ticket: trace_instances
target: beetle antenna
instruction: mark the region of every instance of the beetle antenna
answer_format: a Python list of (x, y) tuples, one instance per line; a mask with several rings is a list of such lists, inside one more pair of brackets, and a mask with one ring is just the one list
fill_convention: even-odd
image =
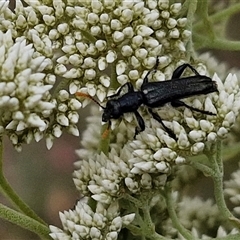
[(105, 109), (105, 107), (104, 107), (96, 100), (88, 94), (80, 92), (76, 92), (75, 95), (79, 97), (82, 97), (91, 99), (93, 101), (103, 109)]

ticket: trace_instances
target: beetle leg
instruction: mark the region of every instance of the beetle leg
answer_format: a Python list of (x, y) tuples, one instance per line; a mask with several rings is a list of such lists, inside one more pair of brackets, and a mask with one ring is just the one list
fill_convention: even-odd
[(176, 80), (180, 78), (186, 68), (190, 68), (195, 75), (200, 75), (195, 68), (193, 68), (190, 64), (186, 63), (182, 65), (175, 69), (174, 71), (171, 79), (175, 79)]
[(161, 123), (161, 124), (165, 130), (169, 135), (171, 137), (176, 140), (176, 136), (173, 131), (166, 126), (165, 125), (162, 120), (161, 118), (157, 113), (153, 112), (151, 108), (148, 108), (149, 113), (153, 116), (152, 117), (160, 123)]
[(147, 83), (148, 83), (148, 76), (149, 76), (151, 72), (155, 72), (156, 71), (159, 64), (159, 60), (157, 56), (155, 67), (154, 65), (153, 69), (149, 70), (148, 72), (145, 76), (143, 80), (143, 82), (142, 86)]
[(132, 92), (134, 91), (133, 86), (130, 82), (128, 82), (126, 83), (120, 87), (118, 91), (114, 94), (107, 97), (107, 99), (109, 99), (119, 96), (123, 88), (127, 87), (127, 91), (128, 90), (127, 92)]
[(203, 110), (190, 106), (183, 102), (179, 100), (175, 100), (171, 102), (171, 105), (174, 107), (179, 107), (183, 106), (190, 109), (190, 110), (202, 113), (208, 115), (217, 115), (213, 113), (212, 112)]
[(136, 111), (134, 113), (136, 117), (138, 123), (138, 127), (135, 128), (135, 133), (134, 138), (141, 132), (145, 130), (145, 124), (143, 119), (140, 114)]

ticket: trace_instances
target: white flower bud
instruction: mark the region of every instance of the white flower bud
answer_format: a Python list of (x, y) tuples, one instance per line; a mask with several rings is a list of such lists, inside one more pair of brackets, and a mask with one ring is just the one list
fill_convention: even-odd
[(73, 124), (69, 125), (67, 128), (67, 131), (74, 136), (77, 136), (78, 138), (79, 134), (79, 131), (76, 125), (71, 125)]
[(69, 99), (69, 93), (65, 90), (60, 90), (58, 95), (58, 99), (62, 102), (63, 102)]
[(38, 18), (35, 12), (35, 10), (34, 12), (33, 10), (29, 12), (27, 20), (28, 24), (32, 25), (33, 26), (37, 25), (38, 21)]
[(53, 126), (53, 128), (52, 133), (54, 137), (59, 138), (62, 134), (62, 127), (60, 125), (56, 124)]
[(182, 38), (185, 39), (189, 39), (192, 34), (191, 31), (187, 30), (184, 30), (181, 34)]
[(190, 130), (189, 136), (193, 141), (198, 142), (203, 141), (206, 135), (206, 133), (201, 130), (192, 130), (191, 132)]
[(54, 16), (47, 15), (43, 15), (43, 20), (47, 26), (53, 26), (55, 24), (55, 20), (56, 20)]
[(155, 165), (158, 170), (163, 173), (167, 173), (169, 171), (169, 167), (168, 164), (164, 161), (162, 161), (160, 162)]
[(169, 18), (167, 22), (167, 27), (170, 29), (175, 28), (177, 24), (177, 20), (176, 20), (173, 18)]
[(16, 26), (19, 28), (25, 28), (27, 24), (27, 22), (24, 16), (23, 15), (19, 15), (17, 18), (16, 22)]
[(122, 85), (128, 82), (129, 80), (128, 75), (123, 74), (118, 76), (117, 77), (117, 81)]
[(136, 48), (135, 55), (136, 57), (142, 59), (146, 58), (148, 54), (148, 51), (144, 48), (138, 48), (137, 50)]
[(158, 30), (155, 32), (157, 39), (161, 40), (165, 38), (166, 36), (166, 32), (162, 30)]
[(108, 14), (106, 13), (102, 13), (100, 16), (100, 23), (103, 24), (108, 24), (110, 20), (110, 18)]
[(93, 80), (96, 76), (96, 71), (93, 69), (86, 69), (84, 73), (84, 77), (89, 80)]
[(132, 45), (136, 48), (140, 47), (142, 45), (143, 41), (143, 37), (141, 35), (137, 35), (133, 37), (132, 40)]
[(119, 215), (118, 217), (116, 217), (113, 219), (109, 228), (110, 231), (120, 231), (122, 227), (122, 219)]
[(96, 89), (95, 84), (91, 83), (88, 82), (86, 85), (88, 94), (91, 96), (95, 96), (96, 94)]
[(115, 19), (111, 20), (111, 21), (110, 25), (112, 30), (121, 30), (122, 28), (122, 24), (118, 19)]
[(169, 33), (169, 37), (172, 38), (176, 39), (179, 38), (180, 34), (179, 30), (176, 28), (174, 28), (170, 30)]
[(223, 120), (222, 126), (226, 128), (230, 128), (235, 122), (236, 118), (235, 113), (234, 115), (233, 111), (230, 111), (225, 117), (224, 122)]
[(67, 117), (62, 113), (58, 113), (56, 119), (59, 124), (63, 126), (69, 126), (69, 121)]
[(98, 67), (100, 71), (102, 71), (106, 69), (108, 65), (107, 61), (105, 57), (100, 57), (98, 61)]
[(181, 10), (181, 3), (175, 3), (170, 6), (170, 10), (171, 14), (178, 14)]
[(159, 42), (155, 39), (151, 37), (147, 37), (149, 38), (144, 38), (144, 42), (145, 46), (150, 48), (154, 48), (158, 46), (159, 46)]
[(110, 77), (107, 75), (101, 75), (99, 79), (99, 81), (104, 87), (108, 88), (110, 85)]
[(122, 30), (124, 31), (122, 31), (126, 38), (132, 38), (134, 35), (134, 31), (132, 27), (127, 27)]
[(131, 56), (133, 52), (132, 48), (128, 45), (124, 45), (124, 47), (123, 45), (121, 49), (121, 53), (124, 57), (128, 57)]
[(207, 136), (207, 141), (211, 142), (215, 142), (217, 138), (217, 134), (214, 132), (210, 132)]
[(93, 36), (97, 36), (101, 34), (102, 31), (100, 27), (98, 26), (92, 26), (90, 29), (90, 31)]
[(133, 70), (129, 71), (129, 78), (132, 80), (137, 80), (139, 77), (139, 72), (136, 70)]
[[(123, 180), (125, 180), (125, 183), (129, 190), (134, 193), (137, 192), (138, 188), (139, 187), (137, 182), (135, 181), (132, 180), (134, 179), (127, 177)], [(132, 168), (131, 173), (133, 170)]]
[(132, 21), (133, 17), (133, 11), (127, 8), (128, 9), (124, 9), (122, 12), (120, 19), (123, 23), (128, 23)]
[(178, 19), (177, 20), (177, 25), (182, 28), (186, 26), (187, 22), (187, 18), (180, 18)]
[(143, 188), (147, 189), (151, 189), (152, 187), (152, 180), (151, 175), (147, 173), (143, 173), (141, 178), (140, 182)]
[(100, 193), (102, 194), (96, 194), (92, 195), (92, 198), (98, 202), (104, 203), (106, 204), (110, 204), (112, 201), (111, 197), (108, 195), (104, 193)]
[(83, 61), (82, 57), (78, 54), (72, 54), (69, 58), (69, 63), (75, 66), (77, 66), (81, 65)]
[(102, 40), (97, 40), (95, 43), (96, 48), (100, 51), (104, 51), (106, 49), (107, 45), (106, 41)]
[(200, 124), (201, 130), (205, 131), (206, 132), (211, 132), (214, 128), (214, 124), (206, 120), (200, 120)]
[(136, 2), (138, 3), (134, 4), (133, 8), (133, 12), (135, 16), (136, 16), (140, 15), (143, 11), (144, 7), (144, 2)]
[(109, 231), (106, 235), (106, 240), (117, 240), (118, 238), (118, 232), (114, 231), (110, 232)]
[(100, 230), (95, 227), (91, 227), (90, 230), (89, 235), (91, 239), (102, 239), (103, 236), (102, 235)]
[(193, 154), (197, 154), (201, 153), (204, 149), (204, 145), (205, 146), (203, 142), (197, 142), (199, 143), (195, 143), (191, 148), (192, 155)]
[(123, 41), (125, 36), (124, 35), (123, 33), (119, 31), (115, 31), (113, 34), (113, 38), (114, 42), (118, 43), (119, 42)]
[(62, 34), (63, 35), (65, 35), (69, 33), (69, 25), (66, 23), (61, 23), (63, 24), (59, 24), (57, 27), (58, 32)]
[(217, 130), (217, 135), (222, 138), (225, 138), (227, 136), (228, 132), (228, 130), (224, 127), (220, 127), (218, 131)]
[(138, 25), (136, 28), (137, 34), (143, 37), (145, 37), (149, 36), (154, 32), (151, 28), (144, 25)]
[(64, 78), (69, 78), (71, 79), (78, 78), (82, 76), (82, 70), (78, 68), (76, 69), (77, 68), (73, 68), (71, 69), (62, 75)]
[(99, 22), (99, 18), (97, 14), (95, 13), (89, 13), (87, 17), (87, 19), (88, 23), (89, 23), (93, 25), (95, 25)]
[(116, 52), (115, 52), (111, 50), (109, 50), (107, 54), (106, 59), (107, 63), (112, 63), (117, 59), (117, 55)]
[(175, 159), (175, 163), (178, 164), (182, 164), (186, 162), (186, 159), (183, 157), (179, 156)]
[(54, 70), (55, 70), (55, 74), (60, 75), (60, 76), (64, 74), (64, 72), (65, 74), (67, 70), (66, 66), (65, 66), (62, 64), (57, 64)]
[(106, 97), (107, 93), (105, 87), (101, 86), (103, 85), (98, 85), (96, 94), (98, 98), (100, 101), (101, 103)]

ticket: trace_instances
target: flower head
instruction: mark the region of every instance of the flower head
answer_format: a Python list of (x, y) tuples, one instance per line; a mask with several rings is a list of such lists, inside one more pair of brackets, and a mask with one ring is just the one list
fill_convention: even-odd
[(117, 239), (119, 233), (121, 229), (129, 224), (134, 220), (135, 214), (128, 214), (124, 216), (120, 217), (120, 210), (117, 202), (113, 202), (106, 207), (106, 206), (99, 202), (96, 204), (95, 211), (88, 203), (88, 198), (83, 199), (79, 200), (74, 210), (66, 211), (60, 214), (60, 216), (64, 231), (54, 226), (50, 226), (51, 231), (50, 236), (54, 239), (58, 240), (67, 239), (104, 239), (113, 240)]
[(43, 133), (47, 128), (49, 123), (49, 119), (55, 106), (54, 102), (51, 102), (51, 97), (49, 90), (53, 87), (53, 83), (55, 78), (52, 74), (47, 74), (42, 71), (49, 65), (49, 60), (42, 56), (34, 56), (33, 44), (27, 44), (25, 38), (18, 38), (15, 42), (12, 38), (11, 31), (4, 33), (0, 32), (1, 58), (1, 64), (0, 69), (1, 73), (0, 92), (0, 134), (8, 134), (12, 142), (19, 151), (20, 147), (19, 143), (24, 142), (29, 143), (34, 137), (37, 142), (41, 139)]

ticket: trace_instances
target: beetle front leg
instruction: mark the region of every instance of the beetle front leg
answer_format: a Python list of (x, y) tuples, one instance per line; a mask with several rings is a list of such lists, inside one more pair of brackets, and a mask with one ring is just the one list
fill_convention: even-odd
[(151, 72), (155, 72), (156, 71), (159, 64), (159, 60), (157, 56), (156, 63), (153, 69), (149, 70), (147, 74), (145, 76), (143, 80), (142, 86), (143, 85), (145, 84), (148, 83), (148, 76), (149, 76)]
[(161, 124), (165, 130), (169, 135), (171, 137), (176, 140), (176, 136), (173, 131), (166, 126), (165, 125), (162, 120), (161, 118), (157, 113), (153, 112), (151, 108), (148, 108), (149, 113), (153, 116), (152, 117), (160, 123), (161, 123)]
[(133, 85), (129, 82), (126, 83), (120, 87), (118, 91), (116, 91), (118, 92), (114, 94), (107, 97), (109, 99), (119, 96), (123, 88), (127, 86), (128, 92), (133, 92), (134, 90)]
[(193, 111), (199, 112), (207, 115), (217, 115), (213, 113), (208, 111), (203, 110), (190, 106), (183, 102), (179, 100), (175, 100), (171, 102), (171, 105), (174, 107), (179, 107), (183, 106)]
[(145, 130), (145, 123), (143, 119), (140, 114), (136, 111), (134, 113), (136, 117), (136, 119), (138, 123), (138, 127), (135, 128), (135, 131), (134, 140), (136, 136), (137, 135), (141, 132)]

